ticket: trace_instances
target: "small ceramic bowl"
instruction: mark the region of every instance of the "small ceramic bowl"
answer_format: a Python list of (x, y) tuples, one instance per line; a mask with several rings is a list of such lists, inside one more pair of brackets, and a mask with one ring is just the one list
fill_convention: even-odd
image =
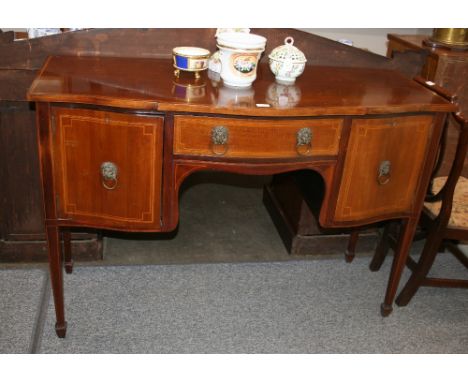
[(199, 78), (199, 72), (208, 69), (208, 60), (210, 56), (209, 50), (203, 48), (195, 47), (177, 47), (173, 49), (173, 59), (175, 70), (175, 74), (178, 78), (181, 71), (195, 72), (196, 77)]

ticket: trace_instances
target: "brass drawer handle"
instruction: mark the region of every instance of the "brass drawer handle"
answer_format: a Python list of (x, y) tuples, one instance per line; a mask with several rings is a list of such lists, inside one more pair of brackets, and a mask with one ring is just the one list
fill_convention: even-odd
[(118, 168), (116, 164), (112, 162), (103, 162), (100, 167), (101, 173), (101, 182), (104, 188), (108, 190), (113, 190), (116, 188), (118, 180), (117, 181), (118, 172)]
[(299, 155), (307, 155), (310, 153), (311, 149), (312, 135), (312, 131), (311, 129), (306, 127), (307, 128), (301, 128), (301, 129), (297, 131), (296, 138), (296, 150)]
[(383, 185), (387, 184), (390, 180), (391, 172), (391, 162), (388, 160), (383, 160), (379, 165), (377, 180), (379, 184), (379, 185)]
[(229, 132), (228, 128), (224, 126), (216, 126), (211, 130), (211, 134), (212, 146), (211, 148), (214, 154), (219, 155), (223, 155), (227, 152), (228, 148)]

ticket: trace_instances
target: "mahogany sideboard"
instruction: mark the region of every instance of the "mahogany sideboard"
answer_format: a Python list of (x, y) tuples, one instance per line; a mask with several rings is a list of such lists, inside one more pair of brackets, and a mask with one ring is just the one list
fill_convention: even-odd
[[(47, 259), (46, 241), (43, 223), (42, 200), (35, 129), (35, 108), (26, 98), (27, 90), (48, 57), (52, 55), (84, 56), (143, 57), (170, 57), (173, 46), (198, 45), (213, 51), (216, 47), (214, 36), (216, 29), (156, 28), (131, 29), (113, 28), (107, 29), (90, 29), (63, 33), (39, 38), (28, 39), (13, 32), (0, 32), (0, 213), (0, 262), (23, 261), (41, 261)], [(424, 61), (424, 52), (418, 51), (396, 52), (391, 59), (295, 29), (276, 28), (264, 29), (253, 28), (252, 32), (267, 37), (267, 52), (276, 46), (283, 44), (285, 37), (292, 36), (297, 46), (304, 52), (308, 59), (307, 65), (319, 65), (395, 69), (410, 78), (418, 74)], [(299, 214), (302, 228), (297, 233), (292, 233), (295, 242), (299, 242), (304, 249), (310, 241), (323, 252), (333, 248), (340, 251), (346, 244), (346, 235), (323, 235), (308, 208), (301, 208)], [(102, 258), (101, 241), (97, 235), (73, 232), (71, 243), (75, 257), (81, 260)], [(295, 205), (301, 205), (304, 195), (292, 189), (284, 190), (272, 183), (272, 194), (278, 202), (273, 206), (277, 209), (276, 216), (292, 216), (296, 210), (289, 202), (282, 206), (281, 202), (293, 200)], [(375, 244), (375, 236), (369, 240), (360, 237), (361, 249), (371, 249)], [(275, 224), (289, 226), (290, 222), (275, 220)], [(268, 59), (266, 53), (261, 61)]]
[[(259, 64), (257, 79), (249, 90), (227, 88), (212, 73), (204, 72), (200, 80), (185, 75), (174, 79), (171, 59), (54, 56), (49, 58), (30, 88), (28, 98), (36, 103), (39, 150), (51, 279), (56, 313), (56, 333), (63, 338), (66, 332), (63, 283), (63, 263), (60, 230), (81, 227), (128, 231), (165, 232), (174, 230), (178, 223), (178, 193), (183, 180), (194, 171), (212, 170), (255, 175), (277, 174), (305, 169), (317, 174), (323, 190), (317, 214), (322, 227), (358, 227), (395, 218), (402, 222), (402, 231), (381, 309), (382, 316), (389, 315), (414, 233), (429, 180), (446, 114), (456, 109), (453, 105), (420, 85), (391, 70), (309, 66), (295, 84), (287, 87), (291, 98), (281, 99), (284, 89), (276, 82), (267, 65)], [(70, 253), (66, 246), (63, 257), (69, 266)]]

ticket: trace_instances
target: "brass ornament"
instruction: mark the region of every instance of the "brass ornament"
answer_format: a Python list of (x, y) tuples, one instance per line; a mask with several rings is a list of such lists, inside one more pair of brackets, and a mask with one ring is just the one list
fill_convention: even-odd
[(387, 184), (390, 180), (391, 172), (391, 162), (388, 160), (383, 160), (379, 165), (377, 180), (379, 184), (379, 185), (383, 185)]
[(424, 45), (428, 46), (432, 48), (442, 48), (452, 50), (468, 50), (468, 28), (434, 28), (432, 35), (423, 41)]
[(223, 155), (227, 152), (228, 148), (229, 132), (228, 128), (224, 126), (217, 126), (212, 129), (211, 133), (212, 147), (213, 153), (217, 155)]
[(306, 127), (297, 131), (296, 138), (296, 151), (301, 155), (307, 155), (310, 153), (311, 149), (312, 135), (312, 131), (310, 128)]
[(100, 167), (101, 173), (101, 178), (102, 176), (101, 182), (104, 188), (111, 190), (115, 189), (117, 185), (118, 168), (116, 164), (112, 162), (103, 162)]

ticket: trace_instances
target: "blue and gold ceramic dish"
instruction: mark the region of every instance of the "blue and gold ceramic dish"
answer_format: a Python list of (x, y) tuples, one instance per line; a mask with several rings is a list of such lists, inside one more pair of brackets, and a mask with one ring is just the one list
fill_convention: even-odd
[(208, 69), (208, 60), (210, 56), (210, 52), (206, 49), (197, 47), (177, 47), (173, 49), (173, 60), (175, 69), (176, 69), (174, 73), (176, 77), (179, 77), (180, 71), (194, 72), (197, 79), (199, 76), (199, 72)]

